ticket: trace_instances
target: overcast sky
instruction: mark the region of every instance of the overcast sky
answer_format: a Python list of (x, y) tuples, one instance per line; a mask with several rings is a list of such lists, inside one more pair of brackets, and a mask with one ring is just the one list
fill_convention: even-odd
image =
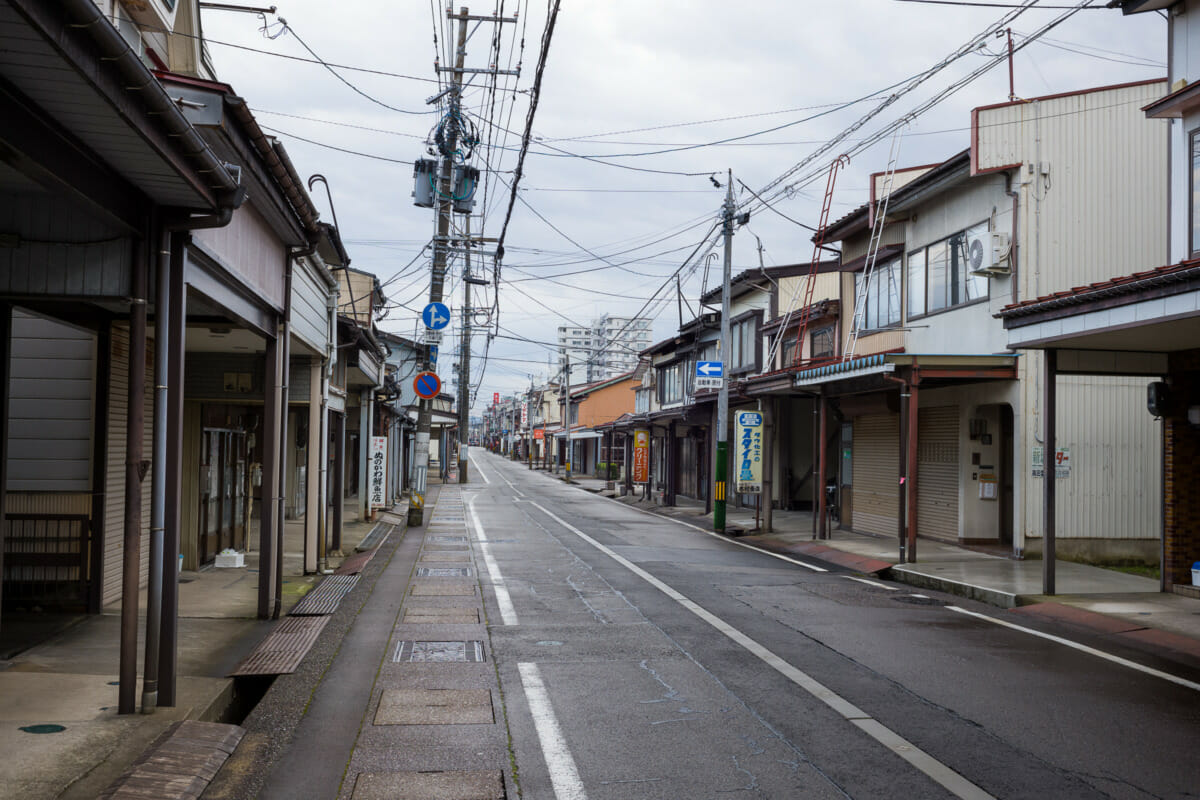
[[(680, 322), (672, 275), (719, 217), (724, 191), (711, 184), (732, 169), (739, 200), (751, 200), (738, 181), (760, 192), (882, 102), (892, 88), (943, 60), (1010, 10), (880, 0), (771, 0), (737, 4), (722, 0), (563, 0), (551, 41), (530, 150), (506, 240), (497, 325), (481, 380), (483, 332), (473, 339), (473, 383), (479, 386), (473, 411), (546, 375), (553, 348), (523, 340), (553, 343), (559, 324), (588, 322), (602, 314), (634, 315), (666, 281), (665, 302), (652, 303), (655, 341), (671, 335)], [(340, 227), (355, 267), (378, 274), (392, 305), (381, 327), (412, 337), (428, 292), (433, 212), (412, 205), (412, 160), (425, 156), (425, 141), (439, 118), (424, 101), (439, 91), (433, 59), (453, 60), (444, 0), (277, 0), (267, 33), (278, 34), (282, 17), (291, 31), (268, 39), (256, 15), (205, 9), (202, 22), (218, 77), (246, 99), (261, 124), (283, 141), (303, 177), (318, 172), (328, 177)], [(1015, 94), (1023, 98), (1165, 76), (1166, 20), (1154, 13), (1125, 17), (1115, 10), (1086, 10), (1075, 14), (1015, 55)], [(471, 232), (496, 237), (503, 222), (547, 11), (546, 3), (502, 0), (505, 16), (519, 10), (519, 23), (502, 25), (501, 70), (522, 64), (520, 78), (502, 77), (493, 102), (486, 76), (475, 76), (464, 103), (481, 120), (492, 120), (491, 148), (479, 147), (471, 163), (492, 171), (486, 198), (478, 194)], [(817, 222), (829, 162), (985, 63), (1005, 46), (1002, 37), (959, 59), (766, 195), (782, 213), (810, 226)], [(900, 165), (938, 163), (968, 146), (970, 108), (1008, 100), (1008, 71), (1002, 63), (909, 123), (900, 141)], [(811, 233), (763, 209), (734, 238), (733, 272), (764, 263), (768, 266), (811, 261)], [(838, 179), (830, 218), (836, 218), (867, 201), (867, 176), (886, 167), (890, 136), (854, 156)], [(699, 293), (719, 280), (720, 258), (707, 278), (701, 257), (698, 269), (683, 269), (684, 320), (694, 317)], [(1034, 7), (1011, 23), (1017, 44), (1065, 12)], [(488, 67), (495, 26), (476, 27), (467, 46), (467, 67)], [(457, 336), (443, 344), (439, 372), (449, 385), (457, 349)], [(305, 44), (326, 62), (390, 74), (336, 69), (280, 56), (310, 59)], [(463, 305), (458, 263), (446, 298), (456, 312)], [(469, 6), (472, 15), (494, 14), (500, 0)], [(319, 186), (312, 194), (324, 220), (333, 218)], [(475, 306), (492, 306), (494, 291), (476, 289)], [(814, 174), (818, 181), (781, 193), (783, 185)]]

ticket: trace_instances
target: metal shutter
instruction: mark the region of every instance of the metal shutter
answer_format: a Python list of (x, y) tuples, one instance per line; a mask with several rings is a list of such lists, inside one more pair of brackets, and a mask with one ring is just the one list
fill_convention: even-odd
[(918, 455), (918, 533), (956, 539), (959, 534), (958, 505), (959, 489), (959, 409), (955, 406), (919, 409)]
[(899, 478), (899, 416), (895, 414), (862, 415), (854, 419), (852, 455), (854, 480), (853, 489), (853, 527), (861, 531), (893, 536), (897, 531), (899, 504), (898, 482)]

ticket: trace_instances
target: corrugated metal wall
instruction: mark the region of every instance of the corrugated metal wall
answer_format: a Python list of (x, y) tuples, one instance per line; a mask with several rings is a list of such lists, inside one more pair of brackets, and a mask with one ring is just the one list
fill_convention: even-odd
[(92, 333), (14, 308), (11, 356), (9, 439), (7, 486), (10, 491), (86, 492), (91, 490), (91, 474), (95, 371), (95, 337)]
[[(105, 479), (105, 533), (102, 590), (102, 605), (119, 599), (121, 590), (124, 519), (124, 490), (126, 455), (125, 438), (128, 419), (127, 391), (129, 374), (129, 331), (126, 324), (113, 325), (111, 339), (111, 379), (109, 388), (107, 461)], [(144, 394), (144, 459), (149, 460), (152, 454), (153, 418), (153, 359), (153, 341), (149, 341), (146, 355), (147, 378)], [(149, 522), (150, 518), (151, 482), (148, 475), (142, 483), (142, 530), (140, 550), (141, 561), (139, 585), (144, 585), (147, 579)]]
[(853, 422), (853, 525), (855, 530), (886, 535), (896, 534), (899, 509), (898, 478), (899, 474), (899, 414), (882, 414), (858, 416)]
[[(1057, 446), (1071, 448), (1071, 477), (1058, 478), (1056, 512), (1058, 538), (1159, 539), (1161, 534), (1161, 425), (1145, 410), (1146, 379), (1087, 376), (1060, 376), (1058, 384)], [(1041, 411), (1042, 380), (1030, 378), (1026, 383), (1025, 445), (1018, 461), (1017, 485), (1023, 485), (1025, 532), (1040, 537), (1042, 528), (1042, 479), (1031, 476), (1032, 449), (1040, 444), (1043, 417)], [(1035, 360), (1030, 356), (1028, 369), (1041, 364), (1040, 352)]]
[(959, 411), (957, 406), (918, 408), (919, 444), (917, 449), (918, 465), (918, 533), (951, 538), (959, 537)]
[(225, 267), (260, 291), (261, 296), (273, 306), (280, 308), (284, 307), (284, 268), (286, 249), (252, 204), (247, 204), (233, 216), (230, 223), (224, 227), (195, 230), (192, 235), (221, 258)]
[(1162, 224), (1167, 212), (1167, 122), (1146, 118), (1140, 109), (1166, 93), (1166, 82), (1151, 83), (981, 110), (977, 117), (977, 156), (979, 168), (986, 169), (1012, 164), (1042, 164), (1049, 171), (1043, 176), (1040, 168), (1022, 171), (1018, 271), (1022, 300), (1165, 264), (1167, 256)]
[(319, 353), (323, 353), (328, 337), (328, 313), (326, 304), (329, 293), (328, 285), (312, 272), (317, 268), (302, 262), (295, 267), (293, 272), (291, 321), (292, 333)]

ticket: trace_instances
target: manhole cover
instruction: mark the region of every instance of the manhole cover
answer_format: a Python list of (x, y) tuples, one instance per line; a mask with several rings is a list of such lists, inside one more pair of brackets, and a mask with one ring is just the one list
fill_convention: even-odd
[(393, 657), (393, 662), (484, 662), (483, 642), (478, 640), (470, 641), (402, 641), (397, 644)]
[(895, 601), (909, 604), (925, 606), (945, 606), (943, 601), (923, 595), (898, 595), (890, 598)]
[(472, 577), (472, 571), (470, 567), (452, 568), (440, 568), (418, 567), (416, 571), (417, 577)]
[(33, 734), (50, 734), (62, 732), (66, 730), (65, 726), (56, 724), (36, 724), (27, 726), (20, 727), (20, 731)]

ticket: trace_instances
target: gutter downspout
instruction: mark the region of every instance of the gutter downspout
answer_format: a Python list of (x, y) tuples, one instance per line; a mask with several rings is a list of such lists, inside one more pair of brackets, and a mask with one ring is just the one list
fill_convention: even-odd
[(1019, 218), (1019, 202), (1020, 192), (1015, 189), (1012, 171), (1005, 173), (1005, 192), (1012, 200), (1012, 230), (1010, 242), (1010, 252), (1009, 256), (1011, 275), (1011, 297), (1010, 302), (1014, 304), (1020, 301), (1018, 264)]
[(322, 375), (322, 403), (320, 433), (320, 470), (319, 485), (321, 517), (318, 524), (318, 563), (322, 574), (328, 570), (328, 543), (329, 505), (328, 446), (330, 419), (329, 401), (330, 397), (330, 389), (337, 351), (336, 342), (337, 333), (336, 318), (339, 293), (335, 287), (327, 297), (327, 340), (324, 369)]

